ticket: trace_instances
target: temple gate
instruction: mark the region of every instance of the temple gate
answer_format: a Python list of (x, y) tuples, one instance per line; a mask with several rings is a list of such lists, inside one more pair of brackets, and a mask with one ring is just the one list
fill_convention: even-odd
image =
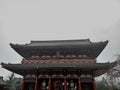
[(9, 70), (18, 74), (22, 75), (24, 79), (21, 86), (21, 90), (96, 90), (96, 88), (95, 77), (99, 76), (104, 73), (108, 70), (113, 67), (115, 63), (99, 63), (95, 62), (97, 61), (96, 59), (105, 47), (107, 45), (108, 41), (100, 42), (92, 42), (88, 39), (82, 40), (70, 40), (42, 41), (31, 41), (31, 43), (27, 44), (10, 44), (13, 49), (19, 54), (23, 57), (23, 59), (21, 63), (17, 64), (8, 64), (2, 63), (3, 68), (5, 68)]

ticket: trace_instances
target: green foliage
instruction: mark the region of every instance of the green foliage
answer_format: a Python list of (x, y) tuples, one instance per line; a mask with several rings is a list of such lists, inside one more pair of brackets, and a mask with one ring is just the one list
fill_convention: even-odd
[(106, 82), (105, 78), (102, 78), (102, 80), (97, 82), (97, 90), (107, 90), (108, 89), (109, 90), (109, 88), (107, 84), (107, 80)]
[(119, 89), (117, 84), (119, 84), (119, 81), (115, 86), (114, 82), (113, 84), (110, 83), (103, 77), (101, 81), (97, 81), (97, 90), (120, 90), (120, 89)]
[(9, 90), (15, 90), (12, 85), (13, 85), (14, 79), (14, 73), (10, 74), (12, 75), (9, 75), (7, 80), (5, 81), (10, 85)]
[(20, 90), (21, 79), (17, 78), (16, 79), (14, 73), (10, 74), (12, 75), (9, 75), (7, 80), (6, 81), (10, 86), (9, 90)]

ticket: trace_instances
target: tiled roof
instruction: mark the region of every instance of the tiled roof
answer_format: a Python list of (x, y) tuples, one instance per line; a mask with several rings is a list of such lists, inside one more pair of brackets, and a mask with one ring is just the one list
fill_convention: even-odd
[[(78, 40), (55, 40), (41, 41), (32, 41), (28, 44), (14, 44), (10, 43), (10, 44), (12, 47), (17, 46), (21, 46), (28, 47), (32, 46), (32, 47), (36, 46), (35, 47), (37, 46), (42, 47), (48, 47), (55, 46), (53, 47), (57, 46), (55, 47), (59, 46), (57, 47), (62, 46), (60, 47), (69, 46), (74, 46), (85, 45), (89, 45), (101, 43), (101, 44), (104, 42), (100, 41), (102, 42), (92, 42), (88, 39), (82, 39)], [(107, 42), (109, 41), (104, 41)]]
[(53, 41), (55, 40), (51, 41), (31, 41), (31, 43), (27, 44), (12, 44), (12, 43), (10, 44), (12, 48), (22, 56), (25, 58), (30, 58), (32, 56), (36, 56), (38, 54), (39, 56), (39, 54), (43, 55), (41, 54), (46, 54), (46, 53), (50, 55), (52, 53), (59, 51), (59, 52), (68, 54), (74, 51), (74, 52), (78, 52), (78, 54), (82, 54), (82, 53), (86, 54), (90, 57), (95, 58), (100, 54), (105, 47), (107, 45), (108, 41), (100, 42), (92, 42), (88, 39), (82, 39), (80, 40), (59, 40)]
[(46, 70), (44, 71), (51, 70), (64, 70), (64, 69), (69, 71), (70, 70), (89, 70), (95, 72), (96, 72), (96, 76), (100, 75), (106, 72), (112, 68), (116, 65), (116, 62), (112, 62), (114, 63), (61, 63), (63, 64), (57, 63), (45, 63), (37, 64), (39, 63), (34, 64), (30, 63), (32, 64), (8, 64), (2, 63), (2, 67), (7, 69), (11, 71), (19, 74), (23, 74), (23, 72), (25, 72), (29, 71), (33, 72), (37, 70), (41, 71), (42, 70)]
[(6, 68), (22, 69), (26, 69), (33, 68), (33, 69), (40, 68), (84, 68), (82, 69), (86, 68), (90, 69), (91, 68), (95, 69), (96, 68), (103, 68), (108, 66), (112, 63), (33, 63), (27, 64), (29, 63), (21, 64), (5, 64), (5, 63), (1, 65)]

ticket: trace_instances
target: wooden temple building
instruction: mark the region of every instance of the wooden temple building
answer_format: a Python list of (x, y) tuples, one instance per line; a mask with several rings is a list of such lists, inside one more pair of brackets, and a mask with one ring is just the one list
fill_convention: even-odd
[(63, 40), (43, 41), (31, 41), (31, 43), (27, 44), (10, 44), (11, 47), (19, 54), (23, 57), (23, 59), (21, 63), (15, 64), (6, 63), (2, 63), (2, 67), (6, 69), (21, 75), (23, 76), (23, 81), (21, 86), (21, 90), (96, 90), (96, 88), (95, 77), (99, 76), (103, 74), (108, 70), (114, 67), (115, 62), (111, 63), (98, 63), (96, 59), (103, 50), (107, 44), (108, 42), (109, 41), (99, 42), (92, 42), (88, 39), (84, 39), (80, 40)]

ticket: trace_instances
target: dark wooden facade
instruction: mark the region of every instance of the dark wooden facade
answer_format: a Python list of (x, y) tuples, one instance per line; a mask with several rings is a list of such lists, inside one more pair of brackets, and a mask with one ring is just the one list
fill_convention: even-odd
[(21, 64), (8, 64), (2, 63), (3, 68), (5, 68), (11, 71), (21, 75), (24, 77), (21, 87), (21, 90), (96, 90), (95, 77), (96, 77), (104, 73), (111, 68), (114, 67), (115, 63), (97, 63), (96, 60), (97, 57), (102, 51), (105, 47), (107, 45), (108, 41), (102, 42), (97, 42), (93, 43), (87, 39), (85, 40), (70, 40), (50, 41), (31, 41), (31, 43), (29, 44), (10, 44), (12, 48), (22, 56), (23, 56), (24, 59), (23, 59)]

